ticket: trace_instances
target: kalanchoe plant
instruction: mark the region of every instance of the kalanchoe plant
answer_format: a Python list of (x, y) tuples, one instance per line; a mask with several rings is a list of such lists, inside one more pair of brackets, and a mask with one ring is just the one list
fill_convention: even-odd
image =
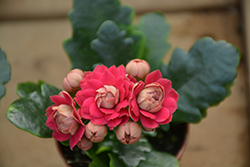
[(170, 46), (167, 38), (170, 31), (170, 27), (162, 13), (149, 13), (142, 16), (138, 23), (132, 24), (134, 13), (133, 8), (119, 4), (119, 0), (73, 0), (73, 10), (68, 14), (73, 30), (72, 37), (63, 42), (64, 48), (69, 57), (72, 64), (72, 68), (63, 81), (63, 90), (54, 87), (41, 81), (36, 84), (29, 82), (18, 84), (17, 93), (20, 98), (10, 105), (7, 112), (7, 118), (17, 127), (37, 136), (45, 138), (52, 137), (71, 149), (70, 153), (87, 156), (91, 159), (87, 162), (92, 167), (100, 166), (105, 167), (144, 167), (149, 166), (166, 167), (178, 167), (177, 154), (165, 148), (165, 144), (174, 145), (175, 141), (170, 140), (177, 126), (183, 123), (195, 123), (201, 121), (206, 115), (207, 108), (220, 102), (230, 94), (230, 88), (236, 78), (240, 55), (238, 49), (226, 41), (215, 41), (209, 37), (205, 37), (197, 41), (188, 52), (178, 48), (174, 50), (169, 64), (163, 62), (163, 58)]

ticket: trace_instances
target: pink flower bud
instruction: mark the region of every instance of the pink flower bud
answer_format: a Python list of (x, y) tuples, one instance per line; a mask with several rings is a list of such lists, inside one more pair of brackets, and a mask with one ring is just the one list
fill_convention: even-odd
[(91, 122), (89, 122), (85, 127), (85, 133), (86, 137), (92, 141), (92, 142), (96, 143), (100, 142), (104, 139), (107, 134), (107, 127), (103, 125), (103, 126), (96, 125)]
[(164, 98), (165, 95), (163, 86), (157, 83), (153, 83), (146, 85), (142, 91), (141, 90), (137, 97), (137, 102), (139, 106), (142, 110), (147, 111), (151, 113), (155, 113), (161, 109)]
[(117, 89), (113, 86), (104, 85), (103, 87), (95, 91), (98, 92), (95, 98), (96, 103), (99, 108), (103, 108), (110, 109), (114, 107), (119, 101), (119, 90)]
[(156, 128), (149, 128), (142, 126), (143, 130), (147, 132), (152, 132), (156, 130)]
[(80, 89), (79, 82), (83, 79), (84, 73), (82, 70), (78, 69), (73, 69), (75, 70), (70, 71), (64, 79), (63, 82), (63, 89), (68, 92), (70, 93), (74, 93), (78, 90)]
[(119, 125), (116, 131), (116, 135), (118, 140), (122, 143), (127, 145), (128, 144), (134, 144), (138, 141), (140, 140), (141, 136), (142, 129), (140, 125), (137, 123), (130, 121), (128, 121), (128, 122), (122, 125)]
[(126, 66), (126, 73), (129, 74), (134, 77), (139, 79), (143, 79), (148, 75), (150, 71), (150, 67), (148, 63), (144, 60), (138, 59), (134, 59), (130, 61)]
[(60, 104), (62, 105), (52, 107), (52, 110), (56, 111), (55, 115), (54, 116), (55, 123), (57, 124), (58, 131), (59, 131), (64, 134), (69, 134), (74, 135), (77, 130), (79, 126), (79, 124), (75, 122), (75, 119), (73, 117), (73, 108), (71, 106), (63, 104)]
[(84, 151), (86, 151), (90, 149), (93, 145), (93, 144), (89, 139), (84, 136), (83, 136), (79, 142), (77, 144), (78, 147)]

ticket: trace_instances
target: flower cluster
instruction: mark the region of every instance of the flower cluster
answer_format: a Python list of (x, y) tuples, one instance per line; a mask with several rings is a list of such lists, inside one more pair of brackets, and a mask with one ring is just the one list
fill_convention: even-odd
[(126, 68), (122, 65), (118, 67), (114, 66), (108, 67), (99, 64), (93, 71), (88, 71), (84, 72), (78, 69), (72, 70), (65, 78), (63, 82), (63, 91), (58, 94), (51, 97), (51, 99), (55, 104), (46, 109), (48, 119), (46, 125), (53, 130), (53, 136), (56, 140), (61, 141), (69, 140), (71, 150), (76, 145), (83, 150), (87, 150), (91, 148), (93, 142), (97, 143), (102, 141), (108, 133), (108, 130), (115, 130), (117, 139), (125, 144), (134, 144), (141, 138), (142, 128), (146, 131), (153, 131), (160, 125), (166, 124), (170, 122), (173, 114), (177, 108), (178, 93), (172, 87), (171, 81), (162, 77), (161, 71), (157, 70), (150, 73), (150, 66), (145, 60), (135, 59), (126, 64)]

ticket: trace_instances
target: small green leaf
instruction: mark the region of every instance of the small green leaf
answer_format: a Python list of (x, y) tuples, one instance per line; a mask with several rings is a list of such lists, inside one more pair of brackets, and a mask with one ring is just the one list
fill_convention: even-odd
[(58, 94), (60, 90), (52, 86), (47, 84), (40, 81), (39, 81), (37, 85), (34, 84), (29, 82), (25, 83), (18, 84), (17, 89), (17, 93), (20, 97), (21, 98), (17, 100), (12, 103), (9, 107), (7, 111), (6, 115), (10, 122), (14, 124), (17, 127), (39, 137), (47, 138), (52, 136), (52, 130), (51, 130), (45, 125), (47, 118), (45, 115), (46, 114), (46, 110), (49, 106), (53, 104), (54, 103), (50, 100), (50, 96)]
[(124, 31), (120, 31), (118, 26), (112, 21), (105, 21), (101, 26), (97, 33), (98, 37), (99, 38), (93, 41), (92, 41), (91, 45), (92, 49), (96, 51), (102, 59), (103, 64), (104, 64), (109, 67), (113, 65), (119, 66), (120, 65), (128, 62), (131, 58), (131, 51), (133, 43), (134, 42), (132, 38), (126, 38), (126, 32)]
[(110, 167), (126, 167), (122, 161), (121, 161), (117, 155), (109, 153), (108, 155), (110, 159)]
[(99, 143), (98, 146), (98, 150), (97, 148), (96, 154), (98, 154), (104, 152), (112, 151), (113, 147), (112, 149), (113, 143), (112, 142), (114, 141), (110, 140), (104, 140), (104, 141)]
[(95, 153), (111, 153), (113, 157), (116, 156), (121, 160), (117, 161), (119, 160), (115, 161), (117, 162), (121, 161), (127, 167), (134, 167), (138, 165), (141, 161), (146, 160), (146, 154), (152, 150), (151, 146), (148, 142), (146, 138), (141, 137), (141, 138), (137, 143), (130, 145), (126, 145), (122, 143), (116, 138), (115, 134), (109, 134), (109, 136), (104, 139), (99, 145), (98, 143), (98, 148)]
[(61, 141), (60, 143), (65, 146), (70, 146), (70, 141), (68, 140), (64, 141)]
[(97, 153), (97, 144), (93, 144), (92, 148), (87, 151), (84, 152), (86, 153), (88, 157), (92, 159), (92, 161), (89, 165), (89, 167), (109, 167), (109, 158), (106, 152), (104, 153), (97, 154), (96, 151)]
[(220, 102), (230, 93), (230, 88), (234, 81), (237, 75), (237, 67), (239, 63), (240, 54), (237, 48), (225, 41), (215, 41), (209, 37), (201, 39), (195, 43), (188, 53), (179, 48), (174, 51), (169, 65), (165, 67), (163, 74), (167, 74), (163, 76), (171, 80), (174, 88), (179, 93), (178, 110), (174, 113), (173, 122), (199, 122), (206, 114), (205, 112), (207, 108)]
[(144, 53), (142, 58), (146, 60), (150, 65), (152, 71), (158, 69), (162, 63), (163, 60), (162, 60), (166, 53), (169, 49), (170, 45), (167, 41), (168, 36), (170, 31), (170, 26), (167, 22), (166, 19), (163, 14), (159, 13), (149, 13), (144, 15), (143, 15), (139, 21), (137, 27), (136, 25), (136, 29), (142, 31), (145, 35), (146, 41)]
[(146, 161), (142, 161), (138, 167), (179, 167), (179, 165), (178, 161), (173, 155), (166, 153), (153, 150), (148, 154), (147, 153), (147, 157)]
[(5, 89), (4, 84), (10, 80), (11, 71), (10, 66), (7, 60), (6, 59), (6, 55), (0, 47), (0, 100), (5, 94)]
[(79, 68), (85, 71), (88, 70), (92, 70), (93, 65), (96, 64), (101, 63), (102, 59), (98, 55), (98, 54), (91, 49), (90, 45), (91, 41), (97, 38), (96, 34), (99, 28), (103, 22), (109, 20), (113, 20), (121, 30), (125, 30), (129, 33), (132, 28), (131, 24), (134, 16), (134, 12), (132, 8), (127, 6), (121, 6), (119, 0), (73, 0), (73, 8), (68, 16), (72, 24), (73, 30), (73, 34), (72, 38), (65, 40), (63, 45), (72, 62), (72, 68)]
[(146, 154), (151, 151), (151, 147), (145, 138), (141, 138), (137, 143), (131, 145), (127, 145), (120, 143), (117, 145), (113, 147), (113, 152), (117, 154), (118, 154), (118, 156), (126, 165), (126, 166), (130, 167), (134, 167), (138, 166), (141, 161), (145, 161), (146, 159)]

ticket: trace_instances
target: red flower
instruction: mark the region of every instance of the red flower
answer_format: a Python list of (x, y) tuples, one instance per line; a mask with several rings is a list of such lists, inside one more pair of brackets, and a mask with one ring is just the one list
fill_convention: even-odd
[(83, 79), (80, 83), (81, 90), (76, 93), (75, 99), (78, 104), (81, 108), (79, 110), (80, 116), (85, 119), (90, 120), (93, 124), (102, 125), (106, 124), (111, 130), (115, 127), (128, 121), (129, 117), (127, 106), (128, 106), (128, 100), (134, 83), (130, 80), (125, 71), (125, 67), (122, 65), (118, 67), (112, 66), (109, 68), (103, 65), (98, 66), (91, 72), (85, 72)]
[(53, 130), (53, 134), (52, 135), (56, 140), (61, 141), (65, 141), (69, 139), (70, 139), (70, 148), (73, 149), (73, 148), (81, 139), (84, 133), (85, 128), (78, 113), (76, 111), (75, 107), (75, 103), (71, 97), (67, 92), (63, 91), (56, 95), (52, 96), (51, 99), (55, 104), (47, 108), (46, 112), (47, 119), (46, 124), (49, 128)]
[(141, 81), (135, 84), (133, 88), (132, 95), (129, 101), (129, 112), (132, 119), (136, 122), (140, 119), (142, 124), (145, 129), (149, 128), (152, 129), (158, 127), (160, 123), (161, 125), (169, 123), (172, 119), (172, 115), (177, 108), (177, 103), (179, 95), (177, 93), (172, 87), (171, 81), (167, 79), (162, 78), (162, 73), (158, 70), (157, 70), (147, 75), (146, 80), (145, 78), (145, 83)]

